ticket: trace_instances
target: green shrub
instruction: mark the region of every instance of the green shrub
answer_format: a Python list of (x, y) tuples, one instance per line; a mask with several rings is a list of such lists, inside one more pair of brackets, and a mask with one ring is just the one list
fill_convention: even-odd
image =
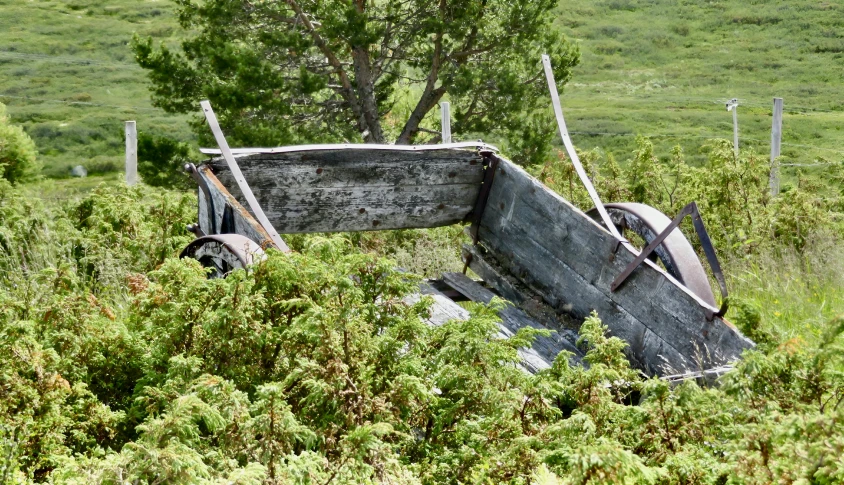
[(164, 136), (157, 136), (142, 132), (138, 132), (138, 172), (143, 181), (148, 185), (173, 189), (189, 189), (195, 187), (183, 170), (185, 163), (191, 162), (189, 156), (190, 150), (187, 144), (179, 142)]
[(5, 179), (15, 184), (35, 180), (40, 174), (41, 166), (36, 159), (37, 155), (35, 144), (22, 128), (11, 124), (6, 115), (6, 106), (0, 103), (0, 177)]
[[(672, 217), (691, 201), (697, 202), (710, 235), (721, 255), (735, 255), (757, 252), (761, 249), (782, 246), (803, 249), (811, 238), (824, 231), (836, 233), (837, 237), (844, 238), (844, 229), (833, 221), (844, 219), (841, 209), (844, 199), (838, 194), (828, 198), (825, 185), (800, 176), (797, 187), (784, 191), (777, 197), (771, 197), (768, 182), (770, 166), (768, 160), (750, 150), (735, 157), (732, 144), (725, 140), (714, 140), (705, 145), (709, 160), (701, 167), (686, 165), (681, 147), (675, 147), (670, 158), (661, 159), (655, 154), (652, 142), (646, 137), (637, 137), (637, 147), (631, 159), (621, 167), (610, 155), (601, 163), (602, 154), (596, 150), (581, 153), (580, 158), (602, 199), (607, 202), (628, 201), (646, 203)], [(537, 170), (539, 179), (585, 211), (593, 206), (572, 166), (563, 156), (556, 161), (547, 163)], [(829, 181), (842, 180), (844, 171), (838, 166), (832, 166)], [(693, 230), (687, 219), (681, 227), (688, 236)], [(694, 245), (697, 238), (690, 237)]]
[[(395, 262), (360, 250), (360, 246), (412, 248), (425, 238), (411, 232), (395, 232), (371, 238), (307, 236), (296, 240), (297, 253), (270, 252), (266, 261), (223, 279), (209, 279), (196, 261), (174, 258), (189, 238), (182, 227), (196, 215), (193, 195), (140, 186), (101, 187), (81, 200), (46, 202), (34, 197), (31, 186), (16, 187), (0, 183), (0, 450), (0, 481), (16, 483), (384, 483), (407, 484), (508, 483), (589, 484), (770, 483), (780, 477), (799, 483), (839, 483), (844, 472), (839, 456), (844, 448), (843, 317), (820, 324), (816, 341), (775, 334), (766, 349), (747, 352), (718, 388), (704, 390), (691, 381), (673, 388), (667, 381), (643, 378), (624, 357), (626, 343), (608, 334), (598, 315), (591, 315), (579, 330), (587, 367), (571, 367), (565, 352), (545, 371), (530, 376), (519, 367), (518, 349), (530, 344), (537, 330), (525, 329), (508, 339), (498, 336), (498, 300), (489, 305), (467, 304), (471, 318), (432, 327), (424, 323), (430, 301), (408, 302), (420, 278), (395, 269)], [(745, 327), (766, 328), (767, 309), (748, 304), (736, 322)], [(814, 283), (781, 275), (788, 283), (819, 292)], [(805, 304), (830, 305), (819, 296)], [(448, 230), (429, 238), (457, 237)]]

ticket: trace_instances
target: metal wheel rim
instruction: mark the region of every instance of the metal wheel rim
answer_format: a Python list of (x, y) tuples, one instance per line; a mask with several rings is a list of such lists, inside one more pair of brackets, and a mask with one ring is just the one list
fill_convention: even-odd
[[(713, 292), (706, 272), (696, 252), (690, 243), (679, 229), (675, 229), (668, 236), (653, 252), (663, 264), (669, 274), (700, 298), (713, 306), (717, 306)], [(671, 219), (660, 211), (648, 205), (639, 203), (610, 203), (604, 205), (614, 224), (621, 230), (625, 228), (633, 231), (645, 240), (645, 244), (649, 243), (671, 223)], [(597, 212), (594, 208), (586, 213), (594, 219), (598, 216)]]
[(209, 277), (214, 278), (224, 277), (236, 269), (246, 269), (251, 265), (261, 261), (266, 258), (265, 252), (259, 245), (247, 237), (237, 234), (223, 234), (200, 237), (194, 240), (182, 251), (180, 258), (189, 257), (200, 261), (203, 266), (213, 270)]

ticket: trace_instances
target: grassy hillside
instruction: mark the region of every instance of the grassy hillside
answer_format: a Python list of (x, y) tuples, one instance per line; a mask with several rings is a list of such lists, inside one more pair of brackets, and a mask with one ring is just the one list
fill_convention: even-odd
[[(740, 2), (653, 0), (567, 0), (559, 6), (558, 26), (579, 43), (584, 57), (562, 99), (577, 146), (586, 149), (600, 147), (624, 161), (634, 148), (634, 134), (652, 134), (659, 156), (667, 156), (671, 145), (681, 144), (692, 164), (702, 162), (701, 146), (711, 137), (732, 137), (732, 117), (723, 107), (727, 98), (738, 97), (741, 145), (768, 154), (773, 96), (785, 98), (783, 153), (786, 163), (812, 164), (824, 160), (840, 161), (844, 152), (844, 105), (839, 94), (844, 50), (844, 7), (838, 2), (805, 0)], [(128, 44), (133, 33), (176, 44), (179, 32), (169, 0), (0, 0), (0, 101), (6, 103), (15, 122), (22, 123), (38, 145), (49, 176), (65, 175), (69, 166), (79, 163), (104, 170), (121, 166), (123, 119), (137, 119), (141, 130), (168, 134), (187, 141), (192, 138), (184, 117), (168, 115), (150, 105), (145, 72), (134, 64)]]
[(151, 106), (144, 71), (135, 65), (128, 45), (134, 32), (172, 43), (177, 32), (172, 2), (160, 0), (0, 0), (0, 101), (6, 104), (14, 122), (22, 124), (37, 144), (48, 176), (65, 176), (69, 167), (81, 163), (96, 171), (115, 170), (123, 165), (123, 120), (138, 120), (138, 129), (189, 139), (191, 135), (183, 117), (169, 115)]
[(579, 133), (573, 137), (580, 148), (601, 147), (625, 159), (634, 146), (633, 134), (652, 134), (659, 153), (667, 157), (669, 145), (680, 144), (693, 160), (701, 161), (700, 147), (708, 137), (732, 138), (732, 116), (724, 109), (727, 99), (739, 98), (740, 146), (751, 147), (762, 153), (769, 154), (772, 97), (784, 97), (783, 154), (785, 163), (812, 163), (819, 158), (840, 161), (844, 152), (842, 125), (844, 121), (844, 105), (840, 93), (844, 47), (844, 6), (840, 2), (799, 0), (710, 1), (680, 0), (572, 0), (560, 3), (559, 26), (582, 46), (582, 61), (564, 95), (563, 104), (567, 110), (569, 129)]

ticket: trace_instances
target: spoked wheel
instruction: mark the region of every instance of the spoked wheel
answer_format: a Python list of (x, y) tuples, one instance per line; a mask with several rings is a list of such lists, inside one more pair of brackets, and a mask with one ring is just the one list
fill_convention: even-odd
[(212, 269), (208, 278), (222, 278), (235, 269), (244, 269), (253, 264), (262, 261), (266, 256), (262, 248), (252, 240), (244, 236), (236, 234), (220, 234), (216, 235), (204, 236), (192, 241), (181, 253), (180, 258), (189, 257), (198, 260), (204, 267)]
[[(679, 229), (673, 230), (648, 258), (654, 260), (658, 258), (668, 273), (704, 301), (713, 306), (717, 306), (706, 272), (693, 247)], [(654, 239), (671, 223), (671, 219), (661, 212), (649, 205), (638, 203), (611, 203), (604, 205), (613, 222), (622, 234), (625, 229), (630, 230), (644, 239), (646, 246)], [(594, 219), (600, 222), (597, 210), (593, 208), (587, 214)]]

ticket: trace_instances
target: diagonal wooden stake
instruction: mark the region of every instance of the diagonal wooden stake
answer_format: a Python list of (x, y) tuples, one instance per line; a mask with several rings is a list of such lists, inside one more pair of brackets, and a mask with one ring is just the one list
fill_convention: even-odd
[(542, 60), (555, 114), (561, 137), (569, 157), (577, 172), (602, 220), (611, 234), (617, 239), (626, 245), (627, 241), (619, 232), (604, 207), (593, 185), (587, 175), (580, 161), (569, 135), (563, 115), (560, 101), (549, 57), (548, 55), (542, 55)]
[(223, 156), (227, 163), (234, 177), (250, 208), (258, 221), (266, 231), (277, 248), (284, 252), (290, 252), (289, 248), (279, 235), (270, 222), (263, 211), (250, 188), (236, 162), (229, 146), (222, 132), (216, 117), (208, 100), (204, 100), (200, 102), (202, 107), (207, 121), (215, 138)]

